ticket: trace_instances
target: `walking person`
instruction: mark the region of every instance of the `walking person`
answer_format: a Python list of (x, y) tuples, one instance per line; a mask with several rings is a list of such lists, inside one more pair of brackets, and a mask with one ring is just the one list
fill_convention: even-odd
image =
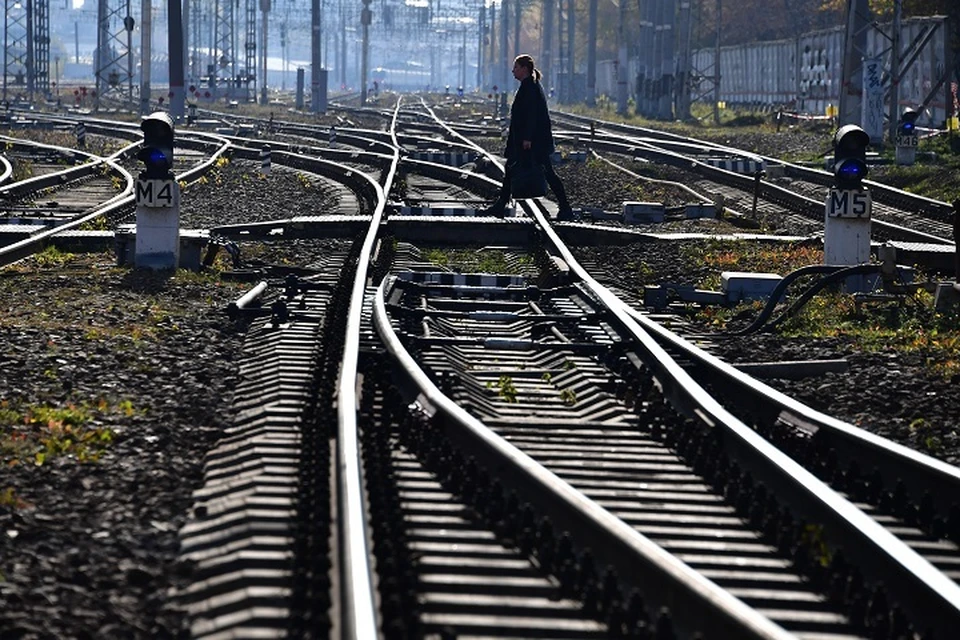
[(514, 77), (521, 83), (512, 102), (509, 131), (504, 154), (507, 160), (505, 176), (497, 201), (483, 213), (502, 216), (510, 197), (511, 166), (527, 155), (542, 168), (546, 181), (557, 198), (559, 207), (557, 220), (574, 220), (574, 215), (567, 198), (564, 186), (552, 167), (551, 156), (555, 151), (550, 118), (544, 93), (540, 80), (542, 74), (535, 67), (532, 56), (525, 54), (516, 57), (512, 71)]

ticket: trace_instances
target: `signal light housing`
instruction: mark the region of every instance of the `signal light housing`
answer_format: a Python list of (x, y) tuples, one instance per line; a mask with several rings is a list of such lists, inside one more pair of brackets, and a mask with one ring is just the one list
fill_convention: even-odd
[(835, 186), (839, 189), (862, 189), (862, 182), (868, 172), (868, 167), (866, 161), (866, 149), (870, 142), (869, 135), (859, 126), (850, 124), (842, 127), (836, 132), (833, 142), (834, 152), (834, 168)]
[(898, 133), (901, 135), (916, 135), (916, 122), (921, 112), (911, 108), (906, 108), (901, 115), (898, 127)]
[(136, 156), (146, 165), (143, 174), (147, 179), (173, 179), (172, 171), (174, 156), (174, 125), (173, 120), (167, 112), (156, 112), (143, 119), (140, 126), (144, 134), (143, 146)]

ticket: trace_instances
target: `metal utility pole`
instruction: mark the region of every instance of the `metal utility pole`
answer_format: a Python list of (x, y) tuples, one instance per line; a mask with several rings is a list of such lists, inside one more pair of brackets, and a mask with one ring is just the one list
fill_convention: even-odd
[(894, 10), (891, 37), (890, 69), (889, 73), (890, 83), (890, 92), (888, 116), (889, 136), (891, 143), (895, 140), (897, 133), (897, 128), (900, 117), (900, 96), (899, 92), (900, 76), (900, 36), (902, 5), (902, 0), (894, 0)]
[(513, 0), (513, 5), (515, 17), (514, 24), (514, 33), (513, 56), (515, 57), (521, 54), (520, 47), (520, 31), (522, 12), (522, 7), (521, 0)]
[(567, 19), (567, 28), (568, 32), (567, 41), (567, 79), (566, 102), (573, 102), (575, 93), (574, 88), (575, 54), (576, 33), (575, 30), (575, 0), (568, 0)]
[(458, 83), (458, 89), (466, 90), (467, 80), (467, 32), (465, 27), (461, 31), (461, 37), (462, 41), (461, 45), (460, 56), (461, 68), (460, 79)]
[(30, 45), (32, 37), (32, 0), (21, 1), (17, 0), (6, 0), (4, 5), (5, 15), (4, 50), (3, 100), (8, 100), (8, 84), (12, 84), (18, 87), (26, 85), (28, 75), (33, 67), (29, 56), (32, 49)]
[(618, 44), (617, 75), (617, 113), (624, 116), (627, 112), (628, 87), (627, 78), (627, 69), (628, 65), (627, 54), (627, 45), (624, 33), (626, 17), (626, 2), (621, 0), (619, 6)]
[(341, 20), (340, 61), (340, 75), (341, 87), (346, 87), (347, 83), (347, 32), (345, 10), (344, 6), (341, 4)]
[(369, 56), (369, 26), (372, 20), (372, 12), (369, 8), (371, 0), (362, 0), (364, 6), (361, 12), (362, 40), (361, 65), (361, 72), (360, 77), (361, 91), (360, 102), (361, 106), (366, 105), (367, 95), (367, 87)]
[(868, 0), (848, 0), (844, 54), (840, 92), (839, 117), (839, 125), (854, 124), (860, 125), (862, 117), (863, 71), (863, 59), (867, 53), (867, 32), (871, 27), (870, 13)]
[(652, 99), (651, 92), (652, 79), (654, 75), (653, 65), (655, 28), (653, 3), (642, 0), (637, 0), (640, 14), (639, 49), (639, 61), (637, 83), (637, 101), (636, 110), (638, 114), (650, 117), (653, 111), (651, 104)]
[(152, 0), (142, 0), (141, 11), (141, 70), (140, 93), (140, 115), (149, 115), (150, 110), (151, 87), (150, 89), (151, 76), (152, 32)]
[(185, 20), (184, 33), (188, 41), (185, 49), (187, 57), (187, 64), (190, 70), (189, 76), (192, 83), (198, 83), (203, 74), (201, 63), (200, 50), (202, 46), (202, 18), (200, 0), (188, 0), (182, 11)]
[(542, 22), (543, 26), (542, 49), (540, 63), (540, 67), (543, 74), (543, 78), (549, 95), (549, 90), (554, 86), (551, 75), (552, 67), (552, 41), (554, 22), (554, 8), (555, 0), (545, 0), (543, 7), (543, 15)]
[(501, 8), (501, 22), (500, 45), (501, 64), (498, 75), (501, 79), (499, 85), (502, 92), (508, 92), (508, 71), (511, 67), (508, 56), (507, 45), (509, 19), (506, 0), (503, 0)]
[(597, 33), (598, 11), (598, 0), (589, 0), (588, 29), (587, 77), (587, 92), (586, 101), (589, 106), (596, 106), (596, 93)]
[(261, 30), (262, 38), (262, 51), (261, 56), (262, 64), (261, 69), (260, 98), (260, 103), (264, 105), (268, 104), (267, 86), (268, 82), (268, 18), (271, 7), (271, 0), (260, 0), (260, 6), (262, 14), (262, 26)]
[(322, 69), (321, 48), (322, 39), (321, 34), (321, 0), (312, 0), (311, 9), (311, 113), (317, 114), (326, 112), (326, 91), (325, 74)]
[[(235, 66), (236, 56), (233, 49), (235, 17), (234, 6), (235, 0), (215, 0), (215, 12), (216, 16), (215, 31), (214, 63), (215, 67), (213, 78), (217, 78), (224, 70), (231, 80), (235, 74), (226, 71), (231, 65)], [(227, 93), (231, 91), (232, 87), (228, 86)], [(215, 85), (220, 85), (219, 80)], [(232, 84), (228, 79), (228, 85)], [(215, 86), (211, 82), (211, 87)]]
[(722, 31), (721, 27), (722, 21), (722, 0), (716, 0), (716, 30), (715, 43), (714, 66), (714, 82), (713, 117), (715, 126), (719, 126), (720, 122), (720, 115), (719, 111), (720, 95), (721, 70), (720, 59), (721, 35)]
[(498, 78), (501, 76), (497, 70), (498, 66), (497, 62), (497, 39), (499, 31), (496, 20), (497, 16), (497, 4), (492, 1), (490, 7), (491, 11), (489, 35), (490, 42), (488, 58), (489, 58), (489, 65), (492, 71), (489, 77), (492, 85), (499, 85)]
[(245, 98), (256, 100), (258, 79), (257, 44), (257, 0), (246, 0), (246, 17), (245, 24), (246, 28), (245, 45)]
[(485, 47), (485, 39), (487, 34), (486, 15), (486, 7), (482, 3), (479, 8), (478, 29), (477, 69), (476, 85), (478, 91), (482, 91), (485, 84), (483, 70)]
[(678, 58), (677, 63), (676, 94), (676, 117), (681, 120), (688, 120), (691, 116), (690, 72), (691, 62), (691, 25), (692, 21), (690, 0), (681, 0), (678, 14), (677, 43)]
[(654, 4), (652, 17), (655, 26), (653, 40), (653, 52), (650, 79), (650, 98), (648, 116), (655, 119), (660, 119), (660, 103), (664, 89), (663, 84), (664, 53), (665, 21), (664, 0), (659, 0)]
[(169, 62), (169, 81), (171, 97), (170, 102), (170, 115), (177, 120), (181, 119), (184, 115), (185, 100), (184, 81), (184, 64), (183, 29), (180, 0), (168, 0), (168, 40)]
[(663, 8), (662, 24), (661, 55), (662, 66), (660, 72), (660, 96), (658, 108), (658, 117), (662, 120), (669, 120), (673, 118), (674, 73), (675, 69), (675, 40), (674, 31), (676, 16), (676, 7), (675, 0), (660, 0)]
[(32, 83), (28, 84), (28, 91), (32, 98), (35, 91), (45, 96), (49, 94), (50, 86), (49, 68), (50, 58), (49, 46), (50, 42), (50, 9), (49, 0), (33, 0), (34, 12), (32, 50), (33, 48), (33, 74)]
[(95, 108), (99, 108), (101, 100), (106, 93), (120, 94), (123, 101), (128, 103), (132, 102), (132, 34), (134, 27), (134, 20), (130, 13), (130, 0), (98, 0), (98, 29), (97, 58), (94, 65), (96, 82)]

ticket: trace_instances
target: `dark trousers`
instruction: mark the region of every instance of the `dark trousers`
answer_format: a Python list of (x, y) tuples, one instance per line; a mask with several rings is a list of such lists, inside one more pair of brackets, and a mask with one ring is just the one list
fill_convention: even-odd
[[(550, 160), (547, 159), (542, 165), (545, 179), (558, 200), (559, 209), (562, 211), (571, 209), (570, 207), (564, 187), (560, 178), (556, 173)], [(496, 201), (493, 206), (495, 208), (506, 206), (510, 199), (510, 180), (511, 164), (509, 161), (506, 166), (505, 175), (501, 188)]]

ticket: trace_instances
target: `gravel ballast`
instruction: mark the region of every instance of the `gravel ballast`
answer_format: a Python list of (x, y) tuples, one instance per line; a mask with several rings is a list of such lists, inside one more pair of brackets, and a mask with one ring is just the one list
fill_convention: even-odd
[[(190, 567), (177, 565), (178, 534), (202, 477), (203, 458), (230, 422), (230, 409), (244, 327), (229, 320), (224, 309), (250, 286), (218, 279), (216, 272), (157, 274), (116, 266), (113, 253), (73, 255), (47, 252), (0, 271), (0, 531), (0, 638), (160, 638), (181, 636), (185, 620), (168, 595), (190, 581)], [(278, 168), (268, 177), (261, 177), (254, 163), (232, 162), (184, 191), (180, 228), (201, 228), (244, 221), (270, 220), (335, 211), (337, 203), (330, 188), (317, 178)], [(257, 248), (241, 243), (241, 255), (256, 255), (259, 260), (290, 265), (307, 263), (319, 253), (298, 242)], [(86, 451), (65, 443), (92, 437)], [(226, 252), (221, 251), (217, 266), (229, 268)]]
[[(249, 286), (219, 280), (215, 275), (142, 273), (115, 266), (112, 253), (64, 257), (47, 254), (0, 271), (0, 413), (0, 434), (7, 449), (0, 449), (0, 638), (162, 638), (182, 635), (184, 620), (168, 594), (190, 582), (190, 567), (177, 564), (177, 535), (202, 478), (203, 457), (231, 421), (230, 409), (244, 327), (229, 320), (223, 309)], [(804, 340), (764, 334), (740, 337), (715, 335), (711, 351), (734, 362), (847, 358), (849, 371), (796, 381), (772, 380), (768, 383), (821, 410), (954, 463), (960, 462), (960, 443), (955, 424), (960, 409), (957, 381), (931, 374), (924, 353), (864, 352), (846, 338)], [(337, 212), (335, 192), (321, 180), (276, 167), (269, 178), (260, 177), (256, 163), (233, 162), (184, 192), (181, 227), (194, 228)], [(653, 242), (623, 247), (577, 250), (603, 269), (605, 280), (635, 292), (655, 278), (693, 285), (712, 275), (705, 268), (691, 269), (682, 260), (675, 243)], [(622, 182), (616, 171), (589, 164), (559, 168), (574, 205), (615, 210), (621, 201), (659, 195)], [(309, 246), (279, 243), (258, 250), (241, 244), (241, 250), (269, 262), (303, 266), (312, 259)], [(84, 453), (36, 455), (87, 433), (71, 424), (79, 415), (95, 438)], [(653, 231), (737, 232), (723, 221), (688, 221), (649, 228)], [(69, 425), (74, 431), (43, 442), (32, 435)], [(71, 407), (75, 412), (67, 417), (48, 410)]]

